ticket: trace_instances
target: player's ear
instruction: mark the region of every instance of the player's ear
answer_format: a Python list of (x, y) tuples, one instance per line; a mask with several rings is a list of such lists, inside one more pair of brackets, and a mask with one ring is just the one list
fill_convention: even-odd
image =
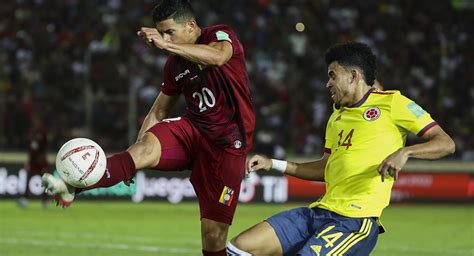
[(187, 22), (186, 27), (187, 25), (187, 31), (190, 33), (194, 31), (197, 28), (197, 24), (195, 20), (194, 19), (192, 20)]
[(356, 69), (352, 69), (351, 72), (351, 78), (350, 82), (352, 83), (357, 82), (360, 76), (360, 74), (358, 70)]

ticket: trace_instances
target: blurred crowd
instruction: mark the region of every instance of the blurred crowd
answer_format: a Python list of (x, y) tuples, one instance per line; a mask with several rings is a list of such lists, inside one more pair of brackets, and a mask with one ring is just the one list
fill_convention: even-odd
[[(326, 122), (332, 110), (330, 97), (326, 88), (327, 76), (324, 54), (326, 49), (335, 43), (359, 40), (372, 46), (378, 58), (378, 78), (383, 88), (399, 90), (425, 108), (457, 142), (457, 151), (453, 158), (474, 161), (474, 102), (474, 28), (474, 5), (469, 1), (455, 0), (451, 1), (373, 0), (362, 1), (340, 0), (301, 0), (283, 1), (261, 0), (223, 1), (209, 0), (205, 1), (191, 1), (195, 8), (199, 25), (228, 24), (234, 29), (245, 49), (257, 119), (255, 150), (280, 158), (288, 154), (318, 156), (322, 154)], [(50, 151), (55, 151), (67, 140), (73, 137), (84, 136), (93, 138), (109, 152), (124, 149), (130, 142), (130, 117), (138, 128), (159, 91), (166, 55), (159, 50), (146, 45), (135, 35), (140, 26), (153, 26), (149, 13), (157, 1), (110, 0), (106, 1), (54, 0), (2, 0), (0, 14), (0, 150), (20, 150), (28, 148), (27, 135), (33, 118), (40, 117), (48, 131)], [(92, 116), (91, 123), (85, 122), (89, 112)], [(130, 108), (130, 101), (135, 101), (137, 108)], [(183, 110), (180, 103), (177, 113)]]

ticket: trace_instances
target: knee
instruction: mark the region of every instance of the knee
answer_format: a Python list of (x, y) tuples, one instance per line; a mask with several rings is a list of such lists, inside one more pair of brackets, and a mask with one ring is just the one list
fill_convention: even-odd
[(250, 249), (249, 247), (248, 249), (249, 241), (246, 241), (246, 240), (243, 236), (239, 235), (239, 236), (232, 238), (229, 243), (230, 244), (241, 250), (245, 251), (249, 251)]
[(158, 163), (161, 156), (161, 146), (159, 140), (152, 134), (146, 133), (142, 139), (138, 142), (129, 147), (128, 151), (131, 155), (136, 165), (137, 169), (140, 169), (150, 167), (155, 167)]
[(201, 218), (201, 236), (203, 244), (203, 249), (209, 251), (219, 251), (225, 248), (226, 244), (228, 230), (229, 226), (228, 224), (204, 218)]
[(230, 240), (226, 248), (227, 254), (232, 256), (236, 255), (243, 256), (250, 256), (252, 252), (249, 248), (246, 247), (246, 243), (247, 244), (241, 236), (237, 236)]
[(210, 230), (205, 230), (202, 234), (202, 238), (207, 248), (218, 249), (225, 247), (225, 243), (227, 238), (227, 230), (213, 229), (208, 229)]

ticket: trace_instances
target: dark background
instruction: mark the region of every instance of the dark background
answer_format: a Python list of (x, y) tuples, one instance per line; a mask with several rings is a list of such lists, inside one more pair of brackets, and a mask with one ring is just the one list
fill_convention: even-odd
[[(327, 80), (324, 52), (331, 44), (351, 41), (362, 41), (372, 46), (378, 57), (378, 78), (385, 89), (400, 90), (428, 111), (456, 141), (457, 151), (450, 159), (474, 161), (474, 138), (471, 134), (474, 120), (474, 69), (473, 32), (474, 16), (473, 1), (353, 1), (347, 0), (327, 1), (270, 1), (213, 1), (192, 1), (198, 15), (197, 19), (200, 26), (224, 23), (233, 27), (245, 48), (257, 120), (255, 150), (276, 157), (288, 155), (319, 156), (323, 148), (325, 125), (331, 111), (331, 101), (325, 85)], [(148, 47), (135, 35), (140, 26), (153, 26), (149, 13), (157, 1), (112, 0), (104, 1), (55, 0), (15, 1), (8, 0), (1, 3), (0, 12), (0, 151), (25, 151), (28, 147), (28, 133), (33, 118), (38, 117), (46, 125), (49, 136), (49, 150), (54, 153), (67, 140), (74, 137), (89, 137), (98, 142), (107, 152), (123, 150), (132, 142), (159, 89), (166, 55), (157, 49)], [(299, 21), (305, 25), (304, 32), (298, 32), (294, 27)], [(182, 103), (175, 114), (182, 113)]]

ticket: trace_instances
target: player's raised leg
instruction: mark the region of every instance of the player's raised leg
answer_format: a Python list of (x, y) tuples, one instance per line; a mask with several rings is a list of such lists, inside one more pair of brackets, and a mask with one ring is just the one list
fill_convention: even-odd
[(107, 158), (107, 168), (105, 174), (98, 183), (94, 185), (81, 190), (82, 191), (88, 190), (101, 187), (109, 187), (123, 181), (127, 184), (129, 184), (137, 170), (147, 168), (151, 168), (156, 166), (160, 160), (161, 156), (161, 144), (158, 138), (154, 134), (147, 132), (140, 141), (132, 145), (125, 151), (113, 155)]
[(143, 139), (129, 147), (129, 150), (121, 152), (108, 157), (106, 171), (101, 179), (94, 185), (84, 188), (76, 188), (66, 183), (61, 179), (48, 174), (43, 175), (42, 179), (43, 185), (53, 196), (54, 200), (63, 207), (68, 207), (74, 199), (75, 193), (101, 187), (110, 187), (122, 181), (130, 183), (137, 169), (155, 167), (160, 160), (161, 154), (161, 144), (157, 137), (153, 134), (148, 132), (144, 135)]
[(131, 146), (125, 151), (112, 155), (107, 158), (107, 168), (102, 178), (95, 184), (85, 188), (77, 189), (67, 184), (62, 180), (51, 175), (47, 175), (43, 176), (43, 185), (48, 190), (55, 195), (54, 199), (62, 206), (69, 206), (74, 198), (74, 193), (76, 193), (100, 187), (109, 187), (123, 181), (127, 184), (131, 182), (136, 170), (147, 168), (165, 171), (174, 171), (186, 169), (190, 161), (189, 148), (196, 144), (193, 140), (191, 135), (197, 132), (196, 128), (191, 125), (187, 119), (176, 119), (172, 121), (166, 121), (158, 123), (149, 129), (139, 141)]

